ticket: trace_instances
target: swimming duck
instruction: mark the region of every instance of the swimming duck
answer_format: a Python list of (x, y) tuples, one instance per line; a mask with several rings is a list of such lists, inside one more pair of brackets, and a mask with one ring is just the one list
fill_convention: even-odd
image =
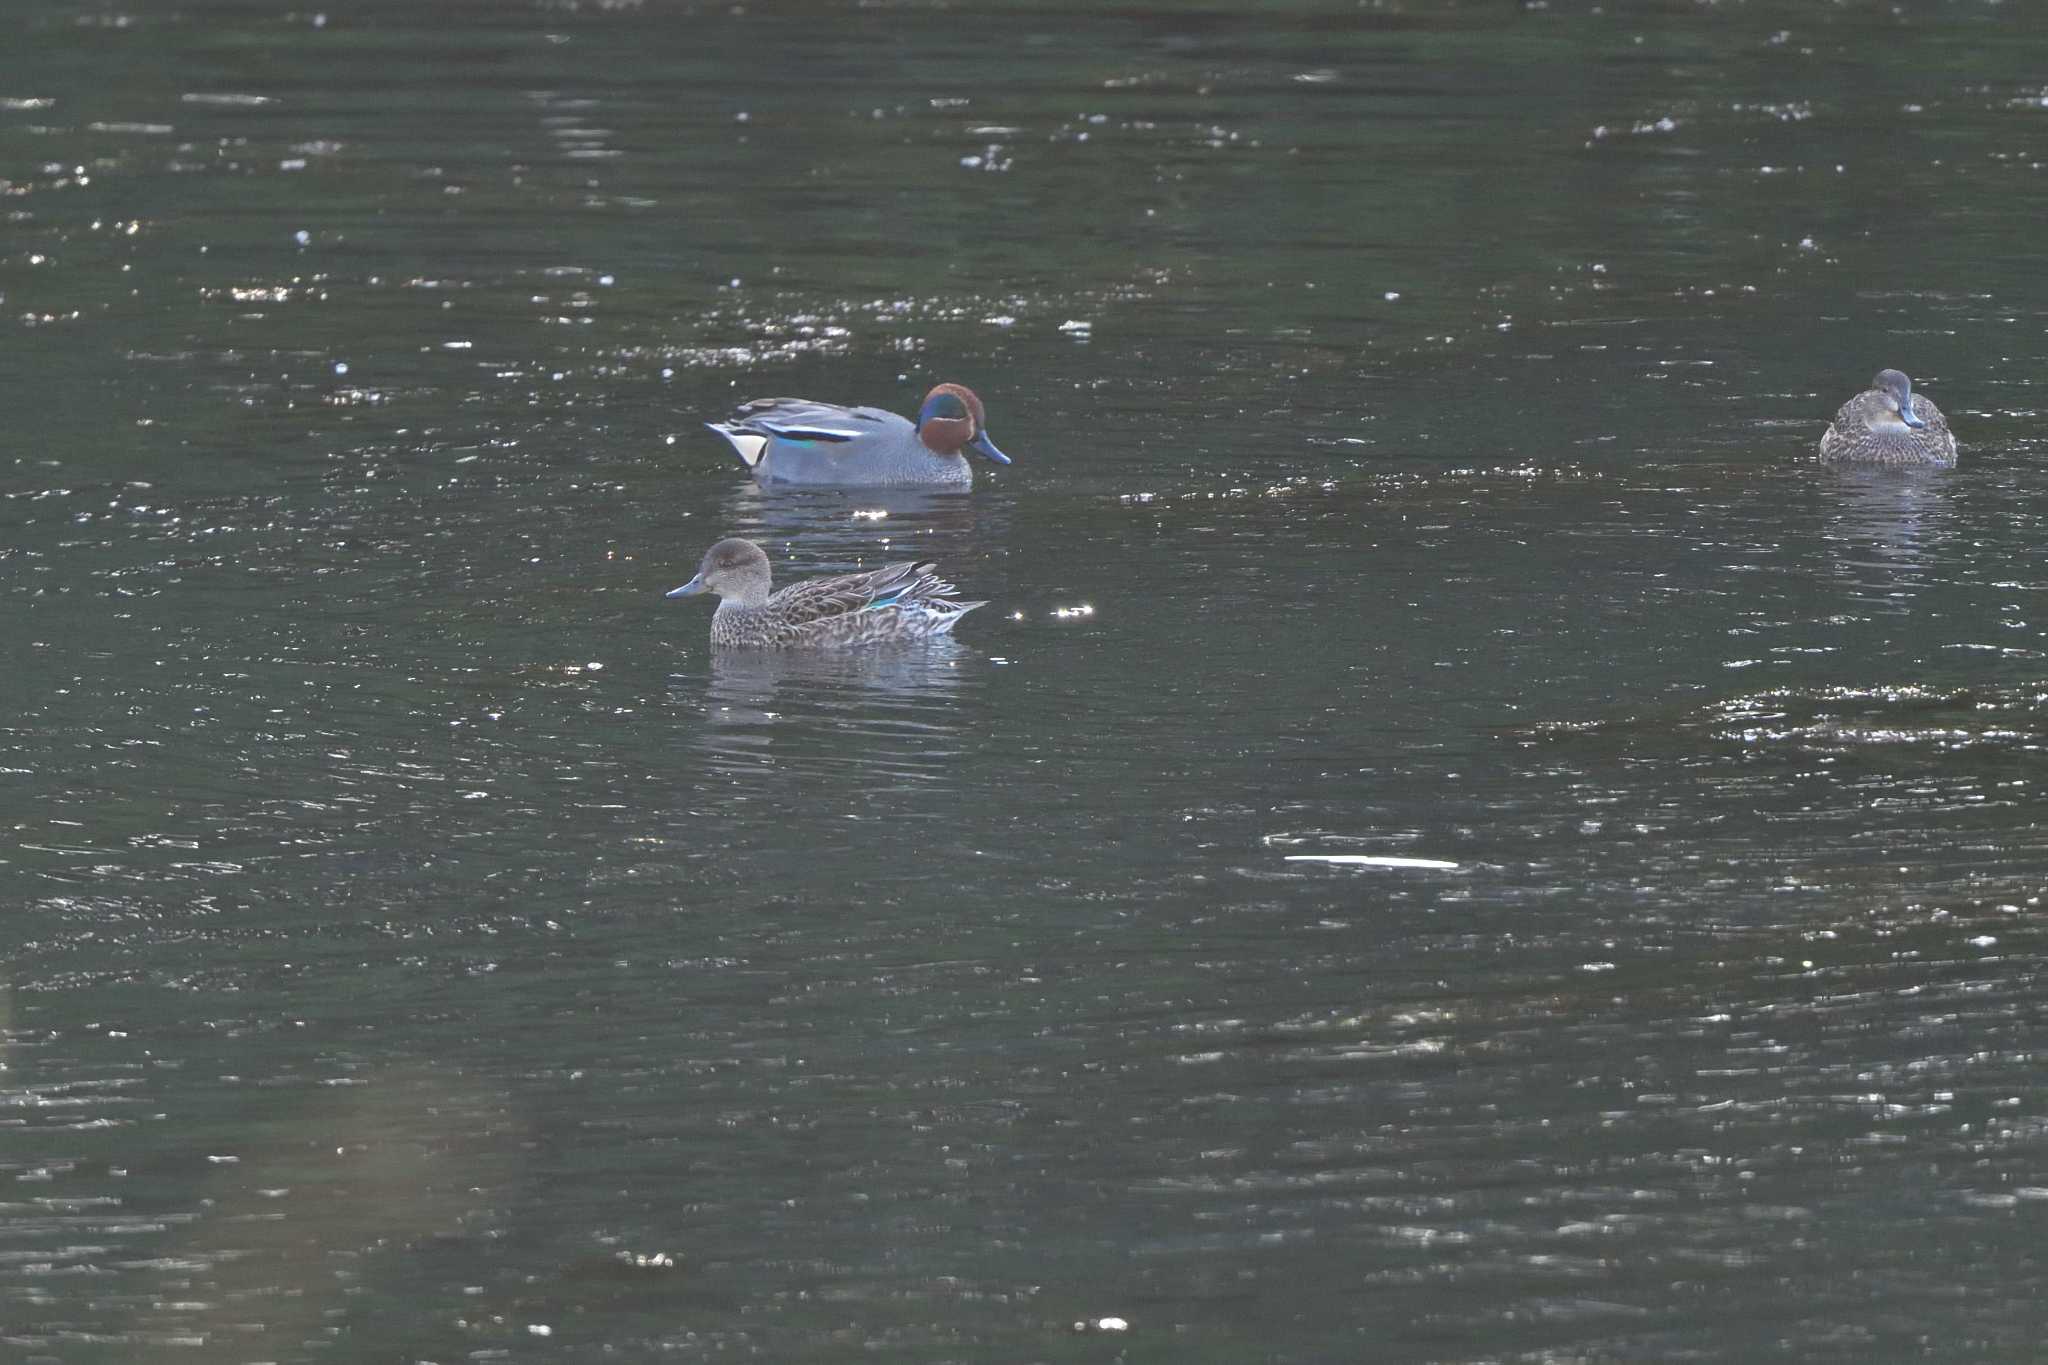
[(1878, 372), (1869, 388), (1844, 404), (1821, 439), (1818, 453), (1823, 460), (1908, 465), (1953, 466), (1957, 459), (1957, 444), (1940, 410), (1927, 397), (1914, 395), (1910, 378), (1900, 370), (1888, 369)]
[(947, 383), (934, 387), (925, 398), (915, 423), (895, 414), (871, 407), (847, 407), (795, 398), (764, 398), (742, 404), (727, 421), (705, 424), (726, 439), (761, 485), (972, 487), (973, 473), (962, 451), (970, 450), (998, 464), (1012, 463), (988, 436), (982, 400), (964, 386)]
[(925, 639), (949, 634), (962, 615), (986, 603), (957, 601), (957, 588), (934, 574), (931, 562), (901, 562), (867, 572), (810, 580), (771, 592), (771, 562), (757, 543), (728, 537), (706, 551), (695, 578), (665, 595), (673, 599), (712, 591), (721, 599), (711, 621), (711, 643), (716, 647), (761, 648), (811, 647), (833, 648)]

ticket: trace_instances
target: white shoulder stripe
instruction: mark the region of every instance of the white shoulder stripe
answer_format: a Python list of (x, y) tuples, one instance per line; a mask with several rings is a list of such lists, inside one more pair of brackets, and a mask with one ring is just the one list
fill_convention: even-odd
[(795, 439), (837, 441), (850, 441), (868, 433), (858, 430), (814, 424), (782, 423), (757, 418), (751, 425), (769, 431), (775, 435)]

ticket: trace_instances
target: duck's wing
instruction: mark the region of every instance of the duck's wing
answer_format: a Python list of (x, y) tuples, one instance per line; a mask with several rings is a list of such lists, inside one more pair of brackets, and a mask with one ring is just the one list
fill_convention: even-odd
[(901, 605), (951, 598), (958, 590), (949, 582), (935, 575), (932, 562), (901, 562), (863, 573), (811, 580), (792, 585), (773, 594), (770, 604), (780, 618), (796, 626)]
[(1859, 393), (1843, 404), (1821, 439), (1819, 453), (1822, 459), (1856, 458), (1864, 445), (1872, 440), (1871, 421), (1883, 414), (1884, 395), (1878, 390), (1870, 389)]
[(1926, 437), (1926, 447), (1933, 461), (1953, 465), (1959, 456), (1957, 442), (1943, 414), (1930, 400), (1914, 395), (1915, 413), (1927, 424), (1922, 434)]
[(863, 407), (850, 408), (798, 398), (780, 397), (757, 399), (743, 404), (725, 421), (704, 424), (727, 440), (750, 470), (759, 466), (771, 441), (780, 440), (818, 445), (820, 454), (835, 458), (845, 454), (860, 439), (888, 432), (892, 426), (909, 426), (905, 419), (883, 410)]
[(779, 397), (758, 399), (742, 404), (724, 424), (713, 424), (715, 429), (802, 441), (847, 442), (878, 433), (904, 420), (883, 410), (864, 407), (846, 407), (797, 398)]

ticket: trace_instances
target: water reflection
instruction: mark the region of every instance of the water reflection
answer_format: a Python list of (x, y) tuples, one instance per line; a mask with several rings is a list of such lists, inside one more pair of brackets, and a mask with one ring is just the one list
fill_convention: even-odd
[(1824, 488), (1831, 504), (1821, 531), (1835, 571), (1848, 588), (1851, 600), (1877, 605), (1894, 612), (1906, 611), (1917, 590), (1927, 583), (1930, 557), (1954, 533), (1953, 472), (1935, 469), (1846, 467), (1829, 471)]
[(881, 648), (854, 650), (721, 651), (712, 656), (705, 722), (695, 741), (710, 758), (713, 773), (726, 778), (797, 774), (842, 776), (870, 791), (897, 785), (919, 786), (946, 780), (962, 750), (962, 699), (985, 680), (987, 663), (980, 653), (950, 637)]

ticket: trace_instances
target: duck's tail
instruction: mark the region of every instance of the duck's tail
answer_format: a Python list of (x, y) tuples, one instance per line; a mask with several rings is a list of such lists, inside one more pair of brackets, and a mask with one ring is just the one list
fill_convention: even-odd
[(940, 599), (935, 601), (927, 601), (924, 605), (927, 611), (939, 618), (935, 623), (934, 634), (950, 634), (953, 628), (964, 615), (973, 610), (988, 604), (987, 600), (961, 602), (951, 599)]
[(762, 459), (769, 438), (757, 432), (746, 430), (731, 424), (706, 422), (706, 427), (724, 438), (749, 470), (756, 468)]

